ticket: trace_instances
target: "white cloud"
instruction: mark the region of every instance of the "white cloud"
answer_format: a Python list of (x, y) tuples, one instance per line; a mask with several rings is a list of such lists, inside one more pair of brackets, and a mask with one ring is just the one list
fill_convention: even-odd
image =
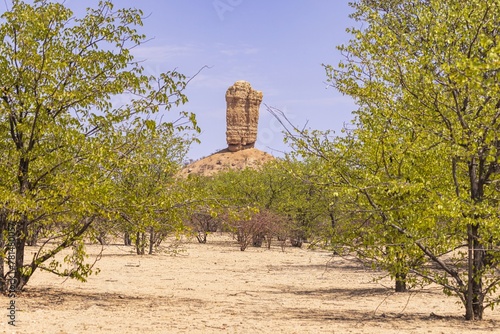
[(259, 49), (254, 47), (243, 47), (239, 48), (230, 48), (220, 49), (222, 50), (218, 51), (224, 55), (231, 57), (242, 55), (250, 55), (259, 53)]
[(191, 87), (209, 89), (213, 91), (221, 90), (221, 92), (225, 93), (225, 91), (231, 84), (227, 85), (230, 81), (227, 76), (217, 75), (213, 75), (209, 73), (210, 69), (206, 69), (207, 73), (208, 74), (204, 74), (203, 71), (196, 76), (196, 77), (192, 79), (191, 84), (190, 82)]
[(132, 53), (137, 60), (145, 60), (149, 62), (161, 62), (170, 61), (175, 59), (179, 59), (187, 56), (191, 56), (200, 52), (200, 49), (192, 45), (163, 45), (149, 46), (146, 44), (137, 47), (131, 50)]
[(221, 54), (231, 57), (245, 55), (252, 55), (260, 53), (260, 49), (256, 47), (247, 44), (241, 43), (238, 45), (229, 44), (223, 43), (217, 43), (215, 46), (216, 50)]

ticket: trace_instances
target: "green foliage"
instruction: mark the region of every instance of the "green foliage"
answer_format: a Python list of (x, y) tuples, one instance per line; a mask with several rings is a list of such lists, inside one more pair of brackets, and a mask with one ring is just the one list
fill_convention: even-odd
[[(202, 178), (200, 185), (205, 197), (211, 200), (204, 210), (220, 218), (224, 226), (238, 234), (244, 250), (249, 241), (257, 234), (263, 234), (267, 239), (278, 238), (282, 240), (289, 238), (293, 245), (299, 246), (307, 240), (319, 239), (326, 221), (329, 220), (328, 210), (329, 204), (321, 188), (311, 181), (312, 176), (305, 172), (309, 165), (298, 161), (277, 160), (266, 164), (257, 170), (247, 169), (239, 171), (227, 171), (216, 175), (210, 178)], [(297, 175), (304, 176), (300, 181), (296, 179)], [(246, 242), (240, 237), (244, 235)]]
[[(77, 245), (91, 226), (114, 218), (115, 212), (110, 209), (115, 202), (116, 182), (120, 171), (129, 168), (131, 162), (144, 152), (135, 152), (135, 147), (122, 143), (124, 129), (148, 129), (151, 133), (156, 126), (148, 115), (168, 110), (187, 101), (182, 91), (187, 83), (183, 75), (174, 71), (154, 76), (146, 75), (142, 67), (132, 56), (130, 49), (144, 43), (145, 37), (134, 29), (142, 24), (142, 11), (135, 9), (115, 9), (111, 1), (101, 1), (96, 9), (89, 8), (85, 17), (73, 17), (72, 11), (63, 4), (40, 0), (28, 3), (13, 0), (8, 11), (2, 13), (0, 27), (0, 147), (2, 153), (0, 167), (0, 229), (3, 235), (3, 247), (7, 238), (9, 224), (13, 226), (16, 239), (16, 290), (21, 290), (38, 267), (47, 269), (55, 273), (83, 279), (92, 271), (83, 264), (83, 248), (76, 247), (77, 256), (67, 258), (67, 262), (76, 263), (75, 270), (64, 272), (56, 262), (46, 265), (60, 251)], [(38, 232), (45, 241), (31, 261), (24, 258), (25, 246)], [(184, 128), (197, 129), (194, 116), (185, 113), (180, 116), (187, 119)], [(113, 97), (131, 95), (131, 99), (121, 105), (113, 105)], [(3, 257), (0, 274), (5, 278), (8, 273), (3, 272)], [(175, 128), (175, 123), (166, 127)], [(6, 283), (0, 289), (7, 289)]]
[[(117, 171), (114, 180), (114, 188), (113, 203), (108, 207), (117, 217), (114, 232), (128, 233), (134, 236), (150, 233), (149, 246), (152, 254), (154, 244), (158, 245), (167, 234), (179, 234), (184, 228), (183, 222), (192, 199), (186, 183), (175, 176), (180, 169), (188, 148), (194, 138), (176, 134), (172, 124), (166, 123), (157, 124), (151, 120), (147, 120), (144, 124), (140, 124), (136, 127), (123, 130), (123, 135), (119, 139), (120, 155), (127, 151), (130, 152)], [(136, 244), (138, 253), (143, 254), (146, 244), (138, 241), (136, 236)]]
[[(485, 308), (500, 302), (496, 288), (500, 282), (498, 270), (500, 241), (498, 231), (499, 130), (500, 104), (499, 100), (500, 60), (498, 56), (500, 2), (418, 0), (377, 1), (361, 0), (351, 4), (355, 11), (351, 16), (363, 27), (349, 29), (353, 39), (347, 44), (339, 47), (345, 58), (337, 67), (325, 66), (329, 81), (338, 91), (353, 97), (358, 107), (355, 113), (354, 129), (345, 131), (345, 137), (332, 140), (327, 133), (306, 131), (290, 132), (288, 138), (300, 155), (321, 157), (329, 174), (324, 181), (337, 190), (342, 200), (337, 207), (338, 217), (346, 217), (339, 242), (347, 243), (360, 257), (372, 259), (375, 265), (389, 271), (394, 278), (411, 276), (410, 283), (434, 282), (441, 285), (445, 292), (457, 295), (466, 307), (466, 319), (481, 319)], [(433, 266), (423, 265), (432, 262)]]

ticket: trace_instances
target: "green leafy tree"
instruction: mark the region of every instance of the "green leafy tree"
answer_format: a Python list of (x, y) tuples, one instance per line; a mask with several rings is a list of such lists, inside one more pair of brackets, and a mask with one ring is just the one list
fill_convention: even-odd
[[(375, 132), (370, 129), (363, 132), (356, 131), (357, 138), (350, 132), (343, 137), (334, 137), (331, 131), (322, 132), (299, 129), (289, 122), (279, 110), (270, 108), (271, 112), (280, 119), (287, 130), (286, 140), (290, 142), (295, 151), (291, 155), (298, 155), (304, 157), (303, 166), (293, 173), (300, 183), (305, 180), (321, 195), (314, 199), (316, 209), (311, 211), (324, 215), (323, 221), (316, 222), (323, 231), (322, 235), (336, 254), (354, 254), (367, 266), (387, 270), (395, 282), (395, 292), (403, 292), (417, 283), (409, 274), (417, 267), (422, 265), (423, 257), (418, 248), (396, 229), (392, 225), (407, 229), (412, 223), (410, 217), (414, 217), (419, 208), (425, 207), (424, 202), (428, 197), (419, 181), (414, 162), (410, 158), (408, 148), (404, 153), (394, 144), (387, 152), (383, 152), (386, 137), (374, 138)], [(368, 137), (363, 139), (374, 146), (365, 145), (361, 139), (361, 134)]]
[[(229, 225), (233, 226), (245, 248), (250, 242), (256, 246), (260, 246), (265, 238), (269, 241), (273, 238), (278, 238), (283, 242), (287, 237), (294, 246), (300, 247), (304, 241), (318, 237), (321, 230), (320, 226), (329, 220), (329, 202), (321, 187), (311, 180), (316, 176), (304, 172), (308, 165), (298, 161), (277, 160), (266, 164), (257, 170), (247, 169), (239, 171), (226, 171), (206, 180), (211, 189), (210, 193), (215, 195), (219, 202), (214, 208), (215, 212), (226, 217), (230, 220)], [(245, 238), (241, 238), (244, 234)]]
[[(185, 131), (183, 126), (175, 128), (173, 123), (162, 123), (158, 124), (154, 121), (148, 120), (144, 124), (140, 123), (137, 127), (124, 131), (124, 136), (120, 139), (122, 152), (129, 150), (131, 154), (126, 154), (129, 158), (121, 164), (115, 182), (115, 195), (113, 196), (116, 201), (112, 206), (119, 218), (118, 232), (131, 234), (135, 242), (137, 254), (145, 254), (145, 248), (149, 245), (149, 254), (153, 254), (154, 246), (158, 246), (168, 234), (179, 233), (184, 229), (184, 223), (185, 211), (189, 208), (192, 201), (191, 192), (186, 189), (186, 183), (176, 177), (191, 143), (195, 138), (183, 136), (173, 132), (177, 130)], [(148, 233), (150, 238), (145, 238)]]
[[(499, 133), (500, 102), (499, 98), (499, 35), (500, 1), (441, 1), (429, 0), (411, 1), (399, 0), (376, 1), (362, 0), (351, 4), (356, 11), (351, 17), (366, 24), (362, 29), (350, 29), (353, 39), (340, 49), (346, 57), (337, 68), (326, 67), (331, 84), (342, 92), (353, 97), (358, 105), (355, 136), (367, 156), (377, 168), (390, 161), (388, 180), (400, 189), (381, 187), (380, 178), (375, 172), (372, 192), (359, 189), (386, 227), (397, 231), (419, 249), (425, 258), (435, 264), (437, 270), (418, 268), (411, 269), (426, 280), (442, 285), (445, 291), (459, 296), (465, 307), (467, 320), (482, 319), (484, 309), (500, 302), (497, 290), (500, 279), (498, 268), (499, 254), (497, 246), (500, 240), (498, 225)], [(393, 211), (388, 211), (391, 199), (396, 203), (409, 203)], [(396, 167), (402, 169), (401, 178), (394, 179)], [(388, 190), (387, 197), (378, 197)]]
[(284, 184), (269, 186), (268, 181), (273, 177), (268, 173), (270, 164), (269, 162), (258, 170), (249, 169), (225, 171), (211, 177), (203, 177), (202, 179), (204, 192), (207, 196), (204, 212), (215, 218), (216, 217), (225, 222), (224, 226), (237, 234), (241, 247), (242, 252), (252, 241), (255, 246), (261, 246), (265, 233), (267, 221), (262, 220), (252, 219), (262, 211), (270, 210), (275, 204), (278, 198), (279, 193)]
[(276, 210), (289, 217), (292, 223), (289, 226), (290, 230), (288, 235), (291, 239), (292, 246), (300, 246), (304, 241), (308, 241), (313, 244), (324, 241), (324, 237), (331, 234), (331, 229), (335, 224), (334, 203), (337, 198), (334, 190), (330, 187), (329, 183), (325, 178), (323, 162), (315, 157), (307, 157), (303, 160), (297, 159), (291, 155), (277, 163), (275, 173), (280, 176), (280, 181), (288, 187), (282, 191), (276, 206)]
[[(134, 9), (115, 9), (111, 1), (103, 1), (94, 9), (89, 8), (84, 17), (75, 18), (71, 10), (62, 4), (39, 0), (28, 3), (13, 0), (9, 10), (2, 14), (0, 28), (0, 143), (1, 149), (0, 180), (0, 228), (4, 250), (0, 259), (0, 288), (4, 291), (20, 291), (38, 268), (83, 280), (92, 272), (92, 266), (85, 263), (83, 238), (91, 225), (98, 221), (109, 219), (114, 186), (113, 180), (121, 165), (130, 158), (130, 152), (122, 152), (117, 137), (121, 137), (120, 127), (139, 122), (148, 114), (164, 111), (187, 101), (182, 92), (186, 84), (185, 77), (175, 71), (161, 74), (157, 77), (145, 75), (139, 62), (135, 61), (129, 50), (143, 43), (145, 37), (134, 29), (142, 24), (141, 11)], [(42, 229), (44, 241), (31, 259), (25, 258), (25, 247), (32, 234)], [(62, 249), (74, 248), (74, 255), (64, 258), (69, 265), (65, 267), (55, 257)], [(117, 96), (129, 96), (126, 103), (115, 105), (111, 102)], [(3, 271), (7, 263), (10, 270)]]

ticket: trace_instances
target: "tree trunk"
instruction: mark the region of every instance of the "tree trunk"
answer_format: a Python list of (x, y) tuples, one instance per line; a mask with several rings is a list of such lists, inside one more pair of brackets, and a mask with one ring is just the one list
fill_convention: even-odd
[(141, 234), (141, 254), (143, 255), (145, 254), (146, 240), (146, 234), (147, 233), (143, 232)]
[(125, 232), (124, 235), (124, 245), (127, 246), (131, 246), (132, 244), (131, 237), (130, 239), (130, 234), (129, 232)]
[[(7, 291), (7, 287), (8, 285), (6, 279), (4, 268), (5, 261), (5, 257), (4, 256), (0, 256), (0, 292), (2, 292)], [(1, 241), (2, 245), (0, 248), (1, 249), (5, 249), (3, 243)]]
[(332, 229), (335, 229), (336, 225), (336, 220), (333, 212), (330, 211), (329, 214), (331, 225)]
[[(5, 241), (7, 238), (6, 234), (8, 233), (7, 226), (7, 215), (2, 212), (0, 212), (0, 250), (2, 250), (6, 251), (6, 245)], [(6, 253), (3, 253), (5, 254), (0, 256), (0, 292), (2, 292), (7, 291), (7, 287), (8, 285), (6, 280), (5, 271), (4, 269)]]
[(207, 240), (207, 233), (203, 231), (198, 231), (198, 235), (197, 233), (196, 237), (199, 243), (205, 244)]
[(474, 240), (474, 274), (479, 278), (473, 280), (473, 289), (474, 293), (473, 304), (474, 315), (476, 320), (482, 320), (484, 307), (483, 302), (484, 301), (483, 282), (482, 278), (483, 274), (485, 257), (485, 251), (484, 246), (478, 238), (479, 236), (478, 230), (479, 226), (473, 227), (473, 231), (476, 236)]
[(105, 234), (106, 233), (102, 232), (96, 237), (97, 241), (101, 244), (99, 245), (105, 245), (107, 243), (105, 238)]
[(407, 292), (407, 288), (406, 281), (408, 272), (406, 268), (407, 267), (404, 254), (405, 252), (405, 244), (400, 244), (402, 245), (387, 246), (388, 249), (392, 249), (395, 255), (397, 267), (396, 266), (395, 282), (395, 292)]
[(136, 237), (136, 249), (137, 255), (144, 255), (145, 253), (145, 233), (137, 232)]
[[(483, 280), (483, 271), (485, 260), (485, 248), (481, 241), (479, 232), (480, 226), (479, 222), (467, 225), (468, 241), (468, 277), (466, 301), (466, 320), (482, 320), (484, 305), (483, 307), (484, 293), (482, 288)], [(474, 157), (469, 163), (469, 176), (470, 180), (471, 198), (474, 203), (480, 203), (484, 197), (484, 183), (483, 176), (485, 171), (479, 167), (485, 165), (482, 158), (479, 162)], [(482, 218), (479, 216), (473, 216), (477, 220)]]
[[(23, 290), (22, 289), (28, 281), (31, 275), (31, 272), (27, 275), (22, 274), (22, 269), (24, 265), (24, 252), (28, 235), (28, 229), (29, 221), (27, 216), (23, 214), (20, 220), (9, 222), (9, 230), (15, 231), (15, 247), (16, 251), (15, 258), (15, 268), (14, 279), (9, 284), (9, 290), (17, 292)], [(29, 179), (28, 181), (30, 159), (23, 157), (20, 160), (18, 172), (19, 189), (20, 195), (24, 197), (29, 190), (30, 186)]]
[(303, 243), (303, 239), (301, 237), (295, 236), (290, 238), (291, 245), (292, 247), (296, 247), (301, 248)]
[(256, 233), (256, 234), (252, 236), (252, 246), (255, 247), (261, 247), (263, 243), (264, 237), (265, 236), (261, 233)]
[(17, 228), (15, 235), (16, 238), (15, 243), (16, 254), (15, 257), (15, 268), (14, 279), (13, 283), (16, 287), (9, 287), (10, 291), (14, 291), (18, 292), (21, 291), (28, 281), (31, 275), (26, 275), (22, 274), (22, 269), (24, 265), (24, 257), (26, 242), (26, 238), (28, 234), (28, 222), (27, 217), (23, 217), (16, 225), (13, 221), (12, 224), (15, 224)]
[(397, 273), (396, 275), (395, 292), (407, 292), (406, 277), (407, 276), (406, 273)]
[(148, 254), (151, 255), (153, 254), (154, 246), (154, 239), (155, 235), (153, 227), (151, 227), (150, 230), (149, 246), (149, 250)]
[(482, 320), (484, 307), (483, 304), (484, 298), (484, 294), (482, 290), (482, 274), (485, 258), (485, 249), (479, 239), (479, 226), (477, 224), (468, 226), (468, 280), (468, 286), (466, 300), (466, 320)]

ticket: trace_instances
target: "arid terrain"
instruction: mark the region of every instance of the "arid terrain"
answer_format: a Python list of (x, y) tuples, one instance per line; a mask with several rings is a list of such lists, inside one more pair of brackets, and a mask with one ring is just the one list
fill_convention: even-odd
[[(464, 322), (462, 317), (464, 310), (455, 298), (445, 297), (437, 287), (428, 287), (423, 290), (402, 294), (393, 293), (389, 279), (373, 280), (384, 274), (366, 269), (351, 259), (336, 257), (325, 251), (289, 248), (282, 252), (278, 245), (270, 249), (250, 247), (242, 253), (230, 236), (210, 235), (207, 244), (198, 244), (195, 239), (183, 241), (178, 255), (161, 254), (142, 256), (135, 255), (132, 248), (119, 245), (106, 246), (98, 266), (102, 271), (84, 283), (57, 277), (43, 272), (37, 272), (24, 293), (16, 299), (17, 309), (15, 329), (7, 324), (8, 297), (1, 297), (4, 313), (0, 327), (0, 332), (7, 333), (265, 333), (476, 333), (500, 333), (500, 312), (488, 310), (483, 322)], [(97, 254), (101, 248), (97, 246), (89, 246), (90, 253)]]
[(226, 149), (217, 152), (209, 156), (196, 161), (187, 166), (178, 174), (183, 177), (187, 177), (188, 175), (195, 174), (205, 176), (211, 176), (223, 171), (232, 170), (242, 170), (246, 168), (255, 169), (268, 162), (274, 160), (273, 156), (267, 153), (254, 148), (250, 148), (236, 152), (230, 152)]

